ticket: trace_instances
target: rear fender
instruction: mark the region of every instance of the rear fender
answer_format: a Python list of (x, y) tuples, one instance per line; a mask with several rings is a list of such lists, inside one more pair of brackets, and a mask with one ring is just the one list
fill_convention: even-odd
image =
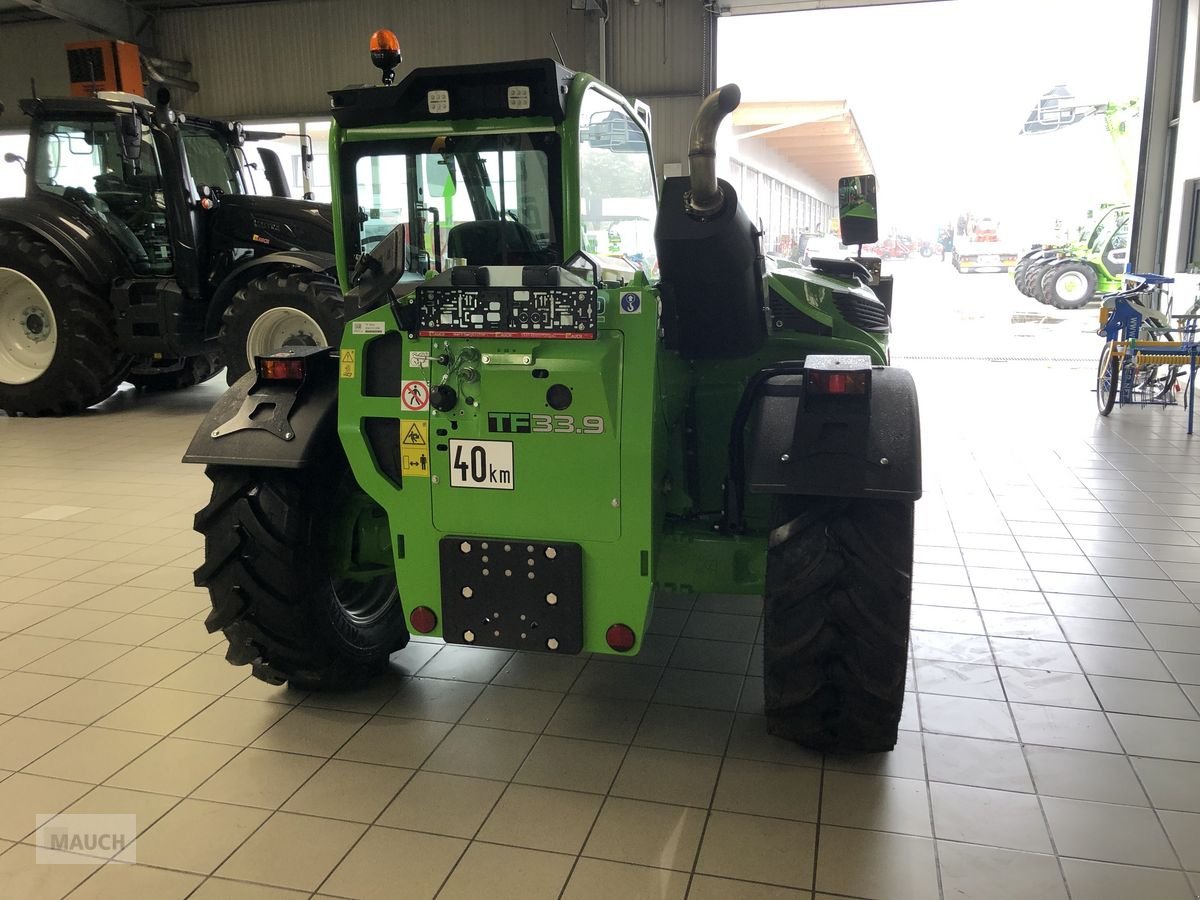
[(300, 469), (322, 463), (337, 444), (336, 409), (338, 378), (336, 353), (326, 348), (303, 348), (288, 355), (305, 357), (307, 365), (306, 379), (302, 384), (261, 380), (253, 369), (229, 387), (208, 413), (195, 434), (183, 458), (184, 463), (288, 469)]
[(765, 381), (750, 420), (754, 426), (747, 456), (749, 462), (747, 488), (754, 493), (825, 496), (856, 498), (917, 500), (922, 494), (920, 428), (916, 389), (908, 371), (891, 367), (873, 367), (869, 398), (831, 398), (818, 403), (806, 399), (801, 375), (779, 375)]
[(128, 263), (119, 247), (97, 224), (69, 202), (49, 194), (24, 198), (0, 199), (0, 226), (7, 224), (18, 226), (29, 230), (58, 250), (80, 273), (87, 282), (94, 285), (108, 285), (118, 276), (131, 272)]
[(331, 270), (336, 266), (336, 259), (332, 254), (321, 251), (289, 251), (268, 254), (245, 261), (231, 270), (216, 288), (208, 312), (205, 327), (205, 337), (212, 340), (218, 336), (224, 311), (228, 307), (237, 291), (250, 281), (273, 269), (300, 269), (315, 272)]

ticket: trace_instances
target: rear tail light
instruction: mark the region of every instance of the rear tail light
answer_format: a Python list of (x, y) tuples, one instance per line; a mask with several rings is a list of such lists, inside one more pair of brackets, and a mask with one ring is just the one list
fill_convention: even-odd
[(814, 355), (806, 358), (804, 373), (805, 392), (810, 395), (827, 396), (867, 396), (870, 392), (872, 368), (870, 358), (864, 355)]
[(410, 623), (415, 631), (421, 634), (428, 634), (435, 630), (437, 626), (437, 616), (432, 609), (424, 606), (413, 608), (409, 618)]
[(809, 394), (834, 395), (864, 395), (868, 393), (869, 379), (869, 372), (844, 372), (814, 371), (806, 374), (806, 387)]
[(256, 357), (256, 369), (259, 379), (267, 381), (289, 381), (294, 382), (303, 381), (305, 377), (305, 358), (273, 356), (271, 357)]
[(627, 625), (618, 623), (609, 627), (606, 632), (606, 642), (611, 649), (618, 652), (626, 652), (632, 649), (636, 642), (635, 632)]

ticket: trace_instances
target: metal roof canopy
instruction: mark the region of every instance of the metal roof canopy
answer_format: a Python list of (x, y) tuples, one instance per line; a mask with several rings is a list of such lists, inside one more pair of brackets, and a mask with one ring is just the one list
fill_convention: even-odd
[(945, 2), (945, 0), (718, 0), (714, 5), (718, 14), (723, 16), (791, 12), (830, 9), (879, 6), (929, 2)]
[(739, 145), (735, 155), (754, 156), (754, 148), (762, 148), (827, 185), (833, 184), (843, 175), (874, 173), (873, 163), (853, 114), (846, 100), (820, 101), (744, 102), (731, 114), (732, 135)]

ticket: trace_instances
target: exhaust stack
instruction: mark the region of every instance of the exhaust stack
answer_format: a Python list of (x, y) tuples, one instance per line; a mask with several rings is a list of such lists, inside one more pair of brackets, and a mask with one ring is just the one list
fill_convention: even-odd
[(740, 88), (735, 84), (728, 84), (708, 95), (702, 103), (692, 125), (689, 146), (690, 180), (691, 188), (684, 198), (688, 214), (696, 218), (705, 219), (719, 214), (725, 205), (725, 196), (716, 176), (715, 149), (716, 133), (723, 119), (740, 104), (741, 96)]

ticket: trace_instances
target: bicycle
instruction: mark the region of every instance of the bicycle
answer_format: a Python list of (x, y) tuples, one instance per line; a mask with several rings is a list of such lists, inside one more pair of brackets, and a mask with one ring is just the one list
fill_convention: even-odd
[[(1099, 360), (1096, 391), (1098, 412), (1103, 416), (1109, 415), (1119, 399), (1122, 405), (1172, 405), (1176, 403), (1175, 394), (1183, 390), (1178, 384), (1180, 368), (1191, 365), (1187, 342), (1194, 343), (1197, 319), (1200, 315), (1200, 295), (1195, 299), (1185, 314), (1172, 314), (1174, 298), (1169, 296), (1165, 312), (1142, 303), (1139, 297), (1162, 291), (1163, 286), (1175, 283), (1173, 278), (1158, 275), (1126, 275), (1125, 282), (1131, 286), (1122, 291), (1106, 295), (1101, 310), (1101, 327), (1098, 332), (1107, 338)], [(1186, 341), (1176, 340), (1175, 330), (1183, 330)], [(1180, 323), (1174, 329), (1171, 321)]]

